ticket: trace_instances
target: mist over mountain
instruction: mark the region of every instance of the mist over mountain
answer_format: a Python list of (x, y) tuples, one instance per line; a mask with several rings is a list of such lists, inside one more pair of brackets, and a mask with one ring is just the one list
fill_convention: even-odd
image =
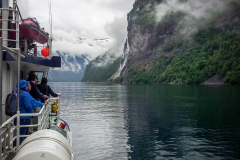
[(48, 76), (49, 81), (58, 82), (80, 82), (83, 76), (86, 65), (91, 60), (87, 59), (90, 58), (86, 55), (74, 55), (74, 56), (68, 53), (62, 53), (57, 51), (54, 55), (60, 56), (61, 58), (61, 63), (62, 67), (58, 69), (50, 69)]
[(127, 32), (127, 40), (123, 48), (128, 48), (126, 51), (122, 52), (123, 56), (118, 71), (112, 75), (112, 80), (128, 83), (177, 83), (198, 84), (210, 79), (219, 79), (223, 80), (220, 84), (229, 83), (233, 84), (240, 83), (240, 68), (239, 64), (240, 50), (240, 1), (236, 0), (201, 0), (197, 1), (193, 0), (135, 0), (133, 8), (129, 13), (127, 17), (128, 23)]
[(118, 70), (120, 63), (121, 57), (114, 53), (114, 52), (109, 51), (100, 55), (96, 58), (87, 64), (84, 75), (81, 81), (84, 82), (102, 82), (107, 80), (112, 77), (113, 74)]
[[(74, 37), (73, 39), (55, 38), (53, 41), (53, 45), (62, 46), (57, 48), (53, 51), (53, 55), (56, 56), (60, 56), (61, 58), (61, 68), (50, 69), (48, 77), (49, 81), (62, 82), (80, 82), (83, 76), (85, 69), (86, 66), (89, 62), (90, 61), (95, 58), (95, 56), (104, 52), (109, 49), (109, 46), (112, 46), (110, 38), (92, 39), (84, 37)], [(58, 49), (60, 50), (55, 50)]]

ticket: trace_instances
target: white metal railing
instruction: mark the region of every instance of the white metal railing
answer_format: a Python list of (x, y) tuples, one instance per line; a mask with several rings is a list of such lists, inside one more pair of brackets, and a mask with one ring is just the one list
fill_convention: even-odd
[[(1, 13), (1, 17), (2, 17), (0, 20), (2, 23), (2, 28), (0, 30), (2, 32), (3, 42), (7, 42), (6, 43), (2, 43), (7, 46), (9, 45), (6, 45), (9, 41), (16, 42), (15, 48), (19, 48), (19, 15), (21, 19), (22, 18), (16, 2), (14, 0), (13, 7), (14, 8), (0, 8)], [(14, 39), (10, 39), (7, 37), (3, 37), (4, 32), (9, 32), (7, 31), (11, 31), (16, 33), (16, 37), (15, 41)], [(16, 26), (16, 29), (9, 29), (8, 26), (8, 22), (14, 22)], [(11, 13), (14, 14), (9, 20), (9, 15), (7, 14)], [(4, 12), (4, 11), (9, 13), (6, 14), (8, 16), (6, 17), (7, 16), (4, 17), (5, 14), (3, 12)]]
[[(0, 32), (2, 32), (3, 41), (4, 43), (3, 44), (10, 49), (18, 49), (20, 44), (19, 37), (20, 30), (19, 27), (20, 21), (23, 21), (23, 19), (20, 12), (19, 8), (15, 0), (13, 3), (13, 8), (0, 8), (0, 14), (2, 18), (0, 20), (2, 24), (2, 28), (0, 28)], [(16, 33), (16, 39), (10, 39), (7, 37), (3, 37), (3, 33), (4, 34), (9, 31), (11, 31)], [(47, 59), (51, 59), (52, 57), (52, 42), (50, 37), (49, 39), (49, 44), (50, 54), (47, 58), (46, 56)], [(8, 22), (12, 22), (15, 23), (16, 27), (16, 29), (9, 29), (8, 26)], [(3, 13), (4, 11), (8, 12), (8, 14), (12, 13), (13, 14), (11, 18), (9, 20), (9, 16), (7, 17), (3, 17)], [(16, 43), (15, 47), (9, 48), (11, 47), (8, 47), (8, 42), (14, 42)], [(44, 44), (41, 46), (42, 48), (47, 47)], [(29, 53), (33, 55), (35, 53), (32, 53), (29, 51), (26, 52)], [(39, 52), (38, 48), (37, 47), (37, 52)], [(38, 45), (37, 41), (35, 45)], [(27, 41), (26, 38), (25, 41)], [(35, 56), (37, 56), (36, 54)], [(44, 58), (46, 57), (42, 57)]]
[[(55, 114), (55, 118), (57, 118), (58, 119), (60, 115), (60, 97), (56, 97), (58, 98), (49, 98), (47, 101), (49, 102), (48, 104), (43, 106), (40, 111), (39, 113), (24, 114), (20, 114), (20, 117), (29, 117), (29, 116), (33, 117), (37, 117), (38, 121), (37, 124), (23, 125), (18, 126), (21, 127), (37, 127), (37, 131), (40, 130), (44, 129), (48, 129), (57, 124), (58, 123), (51, 123), (51, 116), (49, 115)], [(16, 114), (10, 118), (4, 123), (2, 125), (0, 129), (0, 137), (1, 135), (0, 141), (1, 139), (0, 148), (0, 159), (4, 159), (3, 160), (8, 156), (9, 152), (16, 152), (16, 146), (14, 146), (14, 141), (22, 137), (27, 137), (30, 135), (22, 135), (17, 136), (16, 131), (17, 127), (15, 123), (14, 125), (14, 119), (18, 118), (17, 117), (17, 114)], [(58, 109), (57, 113), (51, 113), (51, 104), (50, 102), (53, 102), (56, 101), (58, 102)]]

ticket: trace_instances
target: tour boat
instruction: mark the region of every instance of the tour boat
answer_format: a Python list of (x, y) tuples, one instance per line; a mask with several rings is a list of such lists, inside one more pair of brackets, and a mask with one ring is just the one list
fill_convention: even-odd
[[(61, 96), (47, 99), (48, 104), (43, 106), (37, 113), (20, 114), (19, 108), (16, 114), (11, 117), (5, 116), (5, 105), (4, 105), (7, 95), (16, 89), (16, 83), (20, 83), (20, 79), (27, 79), (30, 72), (34, 72), (42, 77), (47, 78), (49, 69), (57, 68), (61, 68), (61, 57), (57, 56), (52, 56), (51, 51), (52, 45), (51, 41), (52, 37), (49, 38), (33, 19), (29, 18), (23, 21), (19, 29), (20, 19), (21, 15), (16, 0), (13, 0), (13, 7), (9, 7), (9, 0), (2, 0), (0, 3), (2, 3), (1, 14), (0, 20), (2, 23), (0, 42), (0, 103), (3, 105), (0, 105), (1, 116), (0, 121), (1, 126), (0, 129), (0, 159), (3, 160), (60, 160), (74, 160), (74, 155), (72, 149), (72, 129), (69, 123), (60, 117), (61, 107)], [(43, 43), (47, 42), (50, 49), (50, 55), (47, 57), (39, 57), (35, 54), (29, 54), (30, 50), (27, 41), (25, 41), (25, 48), (24, 52), (20, 49), (21, 43), (21, 38), (26, 37), (32, 43), (36, 42)], [(26, 117), (27, 115), (32, 117), (30, 125), (20, 125), (20, 117)], [(20, 127), (29, 127), (29, 135), (20, 135)], [(8, 38), (11, 37), (10, 32), (16, 34), (16, 39)], [(26, 137), (24, 141), (20, 144), (20, 137)], [(18, 85), (17, 91), (20, 95), (20, 85)], [(9, 13), (13, 13), (14, 21), (11, 15), (9, 19)], [(18, 106), (20, 100), (18, 96), (17, 98)], [(41, 36), (37, 37), (38, 33), (41, 33)], [(8, 45), (12, 42), (16, 45)], [(16, 118), (16, 124), (13, 122)]]

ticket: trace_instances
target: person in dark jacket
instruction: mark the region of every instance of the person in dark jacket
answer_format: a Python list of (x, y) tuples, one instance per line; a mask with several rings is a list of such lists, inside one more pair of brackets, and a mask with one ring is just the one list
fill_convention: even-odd
[(41, 100), (42, 103), (46, 102), (46, 101), (43, 95), (39, 93), (41, 92), (38, 91), (37, 84), (37, 76), (33, 74), (32, 75), (31, 74), (29, 78), (31, 87), (30, 94), (31, 96), (38, 101), (39, 100)]
[(27, 81), (30, 81), (30, 77), (33, 75), (36, 75), (34, 71), (30, 71), (29, 73), (29, 77), (28, 77)]
[[(40, 99), (38, 102), (36, 99), (34, 99), (30, 94), (31, 104), (33, 108), (34, 108), (43, 107), (41, 106), (48, 104), (46, 103), (41, 103)], [(31, 86), (29, 81), (27, 81), (27, 91), (29, 94), (31, 90)]]
[(53, 92), (50, 86), (48, 85), (47, 84), (48, 80), (47, 82), (47, 78), (42, 78), (41, 83), (42, 84), (38, 85), (38, 88), (41, 93), (45, 95), (50, 96), (50, 95), (54, 97), (57, 97), (62, 95), (59, 95)]
[[(33, 79), (34, 75), (35, 76), (35, 80), (34, 81), (37, 86), (38, 79), (37, 74), (36, 76), (35, 72), (31, 71), (29, 74), (29, 76), (28, 80), (26, 81), (31, 81), (29, 79)], [(49, 97), (50, 96), (45, 95), (40, 92), (38, 88), (37, 87), (38, 92), (45, 98), (46, 101)], [(41, 100), (40, 99), (40, 101), (41, 101)]]
[[(21, 114), (30, 113), (34, 113), (33, 110), (31, 103), (31, 100), (30, 95), (27, 91), (27, 81), (23, 80), (20, 80), (20, 112)], [(28, 125), (30, 124), (30, 120), (31, 116), (27, 117), (20, 117), (20, 125)], [(21, 127), (20, 130), (20, 135), (27, 135), (27, 129), (29, 128), (25, 127)], [(22, 143), (25, 138), (26, 137), (21, 137), (20, 140), (20, 144)], [(16, 88), (17, 86), (19, 84), (16, 84)]]

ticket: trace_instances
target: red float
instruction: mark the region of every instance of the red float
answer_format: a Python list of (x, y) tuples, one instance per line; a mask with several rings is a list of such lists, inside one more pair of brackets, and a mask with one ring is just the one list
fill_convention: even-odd
[(49, 49), (48, 45), (42, 49), (41, 52), (42, 56), (47, 57), (49, 56)]

